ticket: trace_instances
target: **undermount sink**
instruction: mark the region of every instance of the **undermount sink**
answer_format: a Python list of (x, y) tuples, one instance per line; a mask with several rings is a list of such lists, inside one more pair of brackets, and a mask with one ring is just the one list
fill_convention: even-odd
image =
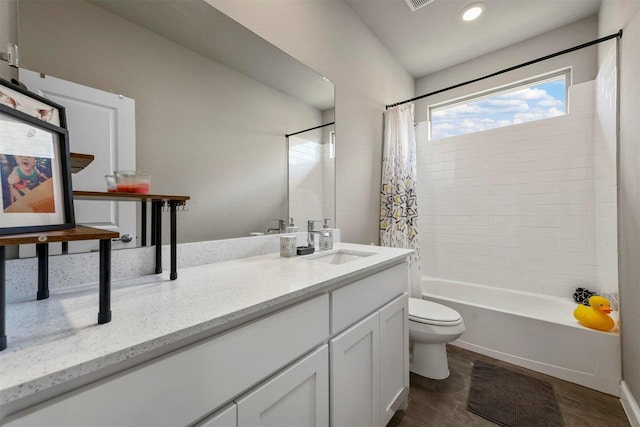
[(342, 264), (373, 255), (373, 252), (356, 251), (343, 249), (331, 250), (333, 251), (322, 252), (312, 255), (306, 256), (305, 259), (316, 262), (320, 262), (330, 264)]

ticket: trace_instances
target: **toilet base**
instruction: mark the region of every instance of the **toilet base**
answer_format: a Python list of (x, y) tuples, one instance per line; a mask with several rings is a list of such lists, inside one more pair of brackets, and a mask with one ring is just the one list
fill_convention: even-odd
[(439, 380), (445, 379), (449, 376), (450, 372), (448, 368), (448, 364), (446, 348), (446, 344), (425, 344), (414, 342), (410, 367), (410, 371), (427, 378)]

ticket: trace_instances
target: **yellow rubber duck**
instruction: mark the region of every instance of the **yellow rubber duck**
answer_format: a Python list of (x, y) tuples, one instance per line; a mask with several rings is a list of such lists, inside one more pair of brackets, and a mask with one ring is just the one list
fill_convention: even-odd
[(590, 328), (602, 331), (609, 331), (614, 328), (615, 324), (614, 320), (608, 315), (611, 311), (609, 300), (601, 296), (591, 296), (589, 300), (590, 307), (580, 304), (573, 312), (574, 317), (583, 325)]

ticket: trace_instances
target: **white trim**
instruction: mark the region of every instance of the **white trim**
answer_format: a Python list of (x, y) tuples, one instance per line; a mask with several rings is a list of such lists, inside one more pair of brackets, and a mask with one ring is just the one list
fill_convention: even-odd
[(620, 384), (620, 401), (632, 427), (640, 427), (640, 408), (637, 402), (634, 398), (625, 381), (623, 380)]

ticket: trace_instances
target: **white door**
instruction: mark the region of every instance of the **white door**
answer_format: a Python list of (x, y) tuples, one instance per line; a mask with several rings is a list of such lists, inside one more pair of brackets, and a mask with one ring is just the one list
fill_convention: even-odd
[[(117, 169), (136, 170), (135, 149), (135, 100), (49, 76), (43, 77), (38, 73), (21, 68), (19, 72), (19, 78), (31, 91), (39, 94), (65, 107), (71, 152), (95, 155), (94, 161), (83, 170), (72, 175), (73, 190), (98, 191), (106, 191), (104, 175), (111, 174)], [(136, 246), (136, 202), (127, 202), (74, 200), (75, 220), (78, 224), (118, 231), (122, 237), (127, 234), (135, 238), (129, 242), (113, 242), (114, 249)], [(96, 240), (83, 242), (69, 242), (69, 252), (85, 252), (98, 249), (99, 242)], [(50, 253), (55, 253), (55, 249), (50, 247)]]
[(329, 384), (328, 347), (325, 345), (300, 361), (289, 367), (279, 374), (254, 390), (236, 401), (238, 408), (238, 427), (298, 427), (302, 426), (315, 427), (329, 426)]
[(406, 293), (382, 308), (379, 315), (380, 325), (380, 384), (381, 414), (381, 425), (387, 425), (393, 416), (396, 410), (401, 409), (406, 402), (409, 386), (409, 344), (408, 321), (408, 297)]
[(330, 340), (330, 383), (331, 425), (335, 427), (374, 426), (380, 426), (380, 393), (379, 324), (379, 316), (377, 312)]

